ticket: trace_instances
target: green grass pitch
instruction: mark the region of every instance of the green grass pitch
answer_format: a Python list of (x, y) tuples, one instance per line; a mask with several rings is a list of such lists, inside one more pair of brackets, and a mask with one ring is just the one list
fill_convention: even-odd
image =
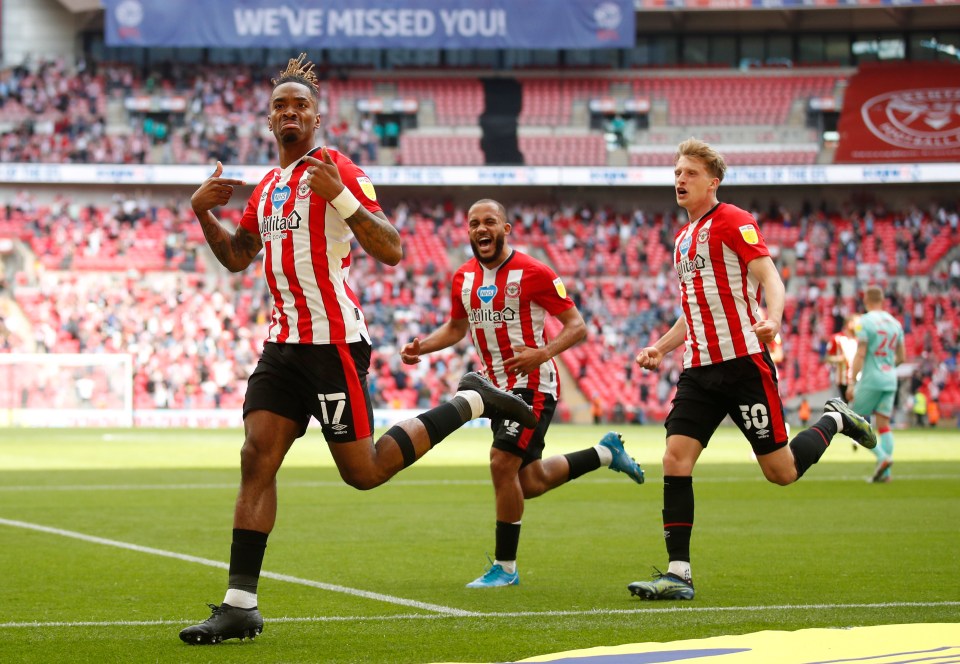
[[(519, 556), (521, 586), (473, 591), (463, 586), (482, 572), (493, 549), (493, 494), (487, 467), (488, 430), (463, 429), (382, 488), (362, 493), (342, 484), (317, 429), (295, 444), (279, 477), (280, 511), (267, 551), (259, 596), (267, 626), (258, 640), (202, 647), (185, 646), (176, 636), (180, 628), (209, 616), (205, 602), (220, 603), (225, 586), (233, 503), (238, 481), (239, 431), (71, 430), (0, 429), (0, 567), (3, 571), (0, 611), (0, 661), (18, 662), (495, 662), (596, 645), (687, 639), (774, 629), (958, 621), (960, 578), (955, 566), (960, 540), (960, 434), (956, 430), (896, 431), (895, 481), (887, 485), (867, 484), (875, 457), (841, 437), (800, 483), (785, 488), (766, 483), (737, 430), (722, 427), (694, 473), (697, 504), (692, 558), (698, 597), (693, 602), (649, 603), (630, 597), (625, 584), (649, 577), (652, 566), (666, 566), (660, 521), (662, 426), (623, 427), (627, 450), (643, 464), (649, 480), (643, 487), (603, 468), (526, 504)], [(596, 443), (605, 427), (554, 426), (548, 437), (547, 454), (576, 450)]]

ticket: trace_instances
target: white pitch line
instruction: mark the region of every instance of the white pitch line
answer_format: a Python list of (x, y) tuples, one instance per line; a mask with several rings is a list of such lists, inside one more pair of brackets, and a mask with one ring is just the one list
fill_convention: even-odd
[[(228, 570), (230, 565), (223, 562), (125, 542), (89, 535), (82, 533), (25, 522), (0, 518), (0, 525), (22, 528), (108, 546), (175, 559)], [(273, 572), (263, 571), (261, 577), (355, 596), (364, 598), (448, 615), (463, 616), (477, 615), (475, 612), (391, 596), (334, 584), (330, 584)]]
[[(508, 618), (618, 616), (671, 613), (687, 613), (760, 612), (773, 610), (806, 611), (821, 609), (846, 609), (855, 610), (901, 608), (912, 608), (960, 606), (958, 601), (938, 602), (901, 602), (830, 604), (729, 606), (707, 607), (675, 606), (656, 608), (567, 610), (511, 612), (477, 612), (464, 615), (446, 614), (400, 614), (377, 616), (320, 616), (268, 618), (269, 623), (309, 623), (452, 619), (461, 618)], [(163, 620), (144, 621), (90, 621), (14, 622), (0, 623), (0, 629), (13, 628), (67, 627), (153, 626), (181, 625), (185, 621)]]

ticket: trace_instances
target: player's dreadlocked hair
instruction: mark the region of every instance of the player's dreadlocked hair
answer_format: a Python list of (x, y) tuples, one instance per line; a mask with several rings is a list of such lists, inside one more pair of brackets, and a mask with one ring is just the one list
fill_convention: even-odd
[(275, 87), (287, 82), (294, 82), (302, 84), (309, 89), (314, 99), (318, 99), (318, 79), (314, 71), (314, 63), (306, 60), (306, 53), (301, 53), (298, 58), (293, 58), (289, 59), (286, 69), (279, 73), (278, 77), (270, 80)]

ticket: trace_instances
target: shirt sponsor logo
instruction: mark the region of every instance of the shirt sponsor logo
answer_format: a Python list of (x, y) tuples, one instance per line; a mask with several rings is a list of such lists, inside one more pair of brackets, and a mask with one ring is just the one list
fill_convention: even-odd
[(295, 230), (300, 228), (301, 215), (294, 210), (291, 215), (287, 216), (281, 215), (268, 215), (264, 217), (260, 224), (260, 232), (263, 240), (268, 241), (286, 240), (288, 230)]
[(739, 232), (746, 243), (753, 245), (759, 243), (759, 237), (756, 226), (749, 224), (739, 227)]
[(280, 207), (287, 201), (291, 193), (291, 190), (289, 186), (285, 185), (285, 186), (275, 188), (271, 197), (272, 203), (275, 208)]
[(679, 278), (685, 280), (692, 276), (696, 272), (702, 270), (706, 265), (706, 259), (702, 256), (698, 254), (692, 259), (684, 258), (677, 262), (675, 267)]
[(368, 199), (374, 202), (377, 198), (376, 192), (372, 182), (368, 177), (362, 176), (357, 178), (357, 181), (361, 189)]
[(469, 311), (468, 316), (469, 323), (475, 327), (484, 328), (495, 328), (518, 319), (517, 311), (509, 307), (507, 307), (502, 310), (497, 310), (478, 308), (474, 308)]
[(493, 300), (498, 291), (497, 285), (490, 285), (488, 286), (483, 286), (477, 289), (477, 296), (483, 303), (488, 304)]

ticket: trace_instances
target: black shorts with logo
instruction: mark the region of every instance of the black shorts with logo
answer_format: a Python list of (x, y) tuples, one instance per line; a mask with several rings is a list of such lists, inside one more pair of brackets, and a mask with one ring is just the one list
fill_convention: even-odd
[(541, 392), (527, 389), (517, 389), (512, 391), (533, 407), (534, 413), (539, 418), (535, 428), (524, 428), (514, 421), (497, 418), (491, 420), (491, 426), (494, 436), (492, 447), (515, 455), (523, 459), (521, 468), (541, 458), (545, 445), (545, 436), (553, 417), (558, 402), (552, 397)]
[(787, 443), (788, 437), (782, 402), (779, 395), (776, 368), (766, 349), (763, 353), (737, 358), (711, 365), (685, 369), (680, 376), (670, 412), (665, 422), (668, 435), (683, 435), (696, 439), (705, 447), (722, 420), (728, 415), (744, 434), (757, 455), (768, 454), (781, 448)]
[(373, 435), (373, 411), (367, 388), (367, 377), (372, 347), (365, 340), (347, 344), (301, 344), (267, 343), (256, 368), (249, 378), (243, 409), (244, 417), (253, 410), (266, 410), (300, 423), (300, 436), (305, 434), (311, 415), (319, 421), (325, 438), (329, 442), (350, 442)]

